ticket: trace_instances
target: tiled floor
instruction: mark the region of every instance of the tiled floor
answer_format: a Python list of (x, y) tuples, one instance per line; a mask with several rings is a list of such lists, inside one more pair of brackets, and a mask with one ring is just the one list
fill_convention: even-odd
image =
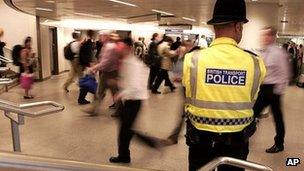
[[(64, 81), (65, 75), (61, 75), (35, 85), (33, 92), (36, 97), (33, 101), (48, 100), (52, 100), (64, 104), (66, 108), (65, 112), (60, 113), (33, 119), (27, 118), (24, 126), (20, 126), (22, 153), (26, 154), (68, 159), (94, 163), (108, 163), (108, 158), (113, 155), (116, 155), (117, 125), (117, 120), (110, 117), (112, 111), (106, 108), (111, 103), (111, 98), (107, 98), (104, 103), (102, 108), (101, 115), (97, 117), (89, 117), (84, 111), (91, 107), (79, 107), (76, 102), (77, 96), (77, 88), (75, 84), (72, 90), (68, 95), (60, 88)], [(295, 170), (301, 171), (304, 170), (304, 163), (296, 167), (285, 167), (286, 157), (298, 157), (304, 160), (304, 109), (303, 105), (304, 99), (304, 90), (296, 87), (290, 87), (284, 99), (284, 106), (286, 126), (287, 130), (286, 137), (286, 151), (276, 154), (267, 154), (263, 151), (273, 143), (274, 129), (272, 118), (263, 119), (260, 123), (258, 131), (251, 140), (249, 160), (270, 166), (276, 171)], [(173, 128), (179, 114), (181, 103), (181, 95), (177, 92), (161, 95), (152, 95), (150, 99), (145, 103), (140, 116), (135, 128), (151, 135), (161, 138), (165, 138)], [(136, 141), (132, 141), (131, 152), (133, 160), (131, 166), (143, 168), (150, 168), (164, 170), (187, 170), (187, 148), (185, 144), (185, 139), (181, 135), (179, 144), (158, 151), (150, 149)], [(8, 151), (12, 150), (10, 123), (8, 119), (1, 115), (0, 118), (0, 150)], [(8, 92), (0, 95), (0, 98), (15, 102), (25, 102), (22, 98), (22, 91), (18, 86)]]

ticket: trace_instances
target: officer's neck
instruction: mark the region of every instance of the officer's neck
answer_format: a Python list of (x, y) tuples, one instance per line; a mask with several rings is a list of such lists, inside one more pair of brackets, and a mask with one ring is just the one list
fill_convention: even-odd
[(230, 38), (236, 41), (237, 43), (238, 41), (238, 39), (236, 33), (234, 31), (226, 30), (222, 30), (220, 31), (215, 33), (215, 38)]
[(231, 35), (217, 35), (215, 36), (216, 40), (218, 38), (230, 38), (236, 41), (237, 41), (236, 37)]

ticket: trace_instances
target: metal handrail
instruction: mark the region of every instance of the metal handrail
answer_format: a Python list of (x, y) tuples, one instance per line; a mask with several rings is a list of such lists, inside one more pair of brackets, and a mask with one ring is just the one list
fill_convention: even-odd
[(273, 171), (273, 169), (267, 166), (266, 166), (259, 164), (247, 161), (242, 160), (229, 157), (220, 157), (218, 158), (217, 158), (207, 164), (200, 169), (202, 171), (211, 171), (217, 168), (218, 166), (223, 165), (229, 165), (241, 168), (253, 170), (260, 171)]
[(10, 59), (0, 55), (0, 61), (2, 62), (9, 63), (13, 63), (13, 60)]
[[(23, 125), (24, 123), (24, 117), (31, 117), (33, 118), (41, 116), (59, 112), (64, 110), (65, 107), (62, 105), (52, 101), (45, 101), (32, 103), (24, 104), (18, 104), (3, 100), (0, 99), (0, 110), (3, 110), (6, 117), (10, 119), (11, 123), (12, 138), (14, 151), (17, 152), (21, 152), (20, 138), (19, 129), (19, 125)], [(54, 106), (51, 108), (49, 108), (37, 111), (30, 111), (26, 109), (28, 109), (41, 106), (45, 106), (47, 105)], [(16, 115), (11, 114), (11, 113), (15, 113)]]
[(93, 164), (76, 161), (57, 159), (42, 157), (31, 156), (27, 155), (15, 154), (10, 153), (0, 152), (0, 170), (3, 169), (9, 170), (13, 169), (17, 171), (19, 170), (38, 171), (42, 171), (40, 170), (47, 171), (122, 171), (120, 170), (127, 171), (153, 171), (150, 169), (143, 169), (112, 165), (98, 164)]
[[(35, 117), (36, 117), (53, 113), (62, 111), (66, 108), (64, 106), (58, 103), (51, 101), (46, 101), (31, 103), (25, 104), (21, 104), (19, 105), (5, 100), (1, 100), (0, 98), (0, 110), (3, 110), (7, 112), (14, 113), (25, 116), (34, 118)], [(47, 106), (45, 105), (50, 105), (54, 107), (50, 108), (34, 112), (35, 111), (28, 111), (24, 109), (34, 108), (32, 107)]]
[(4, 78), (0, 78), (0, 85), (8, 85), (13, 83), (17, 81), (16, 79)]
[(0, 72), (5, 72), (10, 70), (10, 68), (6, 67), (0, 67)]

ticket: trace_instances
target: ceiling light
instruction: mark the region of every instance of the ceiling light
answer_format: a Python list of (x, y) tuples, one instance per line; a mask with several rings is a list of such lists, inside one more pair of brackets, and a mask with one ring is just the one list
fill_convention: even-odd
[(152, 9), (153, 12), (160, 13), (166, 15), (174, 15), (174, 14), (163, 11), (154, 9)]
[(137, 5), (125, 2), (117, 0), (109, 0), (109, 1), (121, 4), (134, 7), (139, 7)]
[(252, 0), (253, 2), (257, 2), (259, 0)]
[(48, 3), (55, 3), (55, 1), (53, 0), (48, 0), (44, 2)]
[(84, 13), (75, 12), (74, 14), (77, 15), (89, 17), (100, 18), (104, 18), (102, 16), (90, 14)]
[(42, 8), (39, 7), (35, 8), (36, 10), (45, 11), (52, 12), (54, 10), (47, 8)]
[(184, 17), (182, 17), (182, 19), (190, 21), (196, 22), (196, 20), (192, 18)]

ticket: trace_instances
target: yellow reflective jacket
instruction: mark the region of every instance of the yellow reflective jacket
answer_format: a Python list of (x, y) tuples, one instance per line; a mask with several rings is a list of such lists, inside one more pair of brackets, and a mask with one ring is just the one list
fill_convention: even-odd
[(191, 122), (197, 129), (207, 131), (219, 133), (223, 133), (240, 132), (253, 121), (253, 111), (252, 109), (258, 94), (259, 87), (264, 79), (266, 73), (266, 69), (262, 59), (252, 53), (244, 51), (237, 46), (237, 42), (230, 38), (216, 38), (209, 48), (195, 51), (186, 55), (184, 62), (183, 81), (186, 96), (185, 109)]

